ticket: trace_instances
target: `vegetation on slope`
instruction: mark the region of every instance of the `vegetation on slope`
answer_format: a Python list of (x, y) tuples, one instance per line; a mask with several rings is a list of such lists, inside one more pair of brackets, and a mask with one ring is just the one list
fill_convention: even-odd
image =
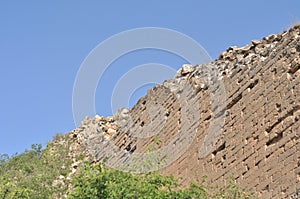
[[(178, 182), (173, 176), (163, 176), (157, 173), (139, 174), (125, 173), (117, 170), (105, 168), (102, 164), (90, 164), (88, 160), (83, 158), (85, 155), (78, 152), (75, 157), (70, 151), (74, 145), (74, 140), (67, 136), (56, 136), (54, 140), (47, 145), (46, 149), (42, 150), (41, 145), (32, 145), (32, 149), (28, 150), (21, 154), (10, 157), (1, 154), (0, 161), (0, 198), (23, 198), (28, 198), (32, 199), (37, 198), (74, 198), (94, 199), (98, 198), (109, 199), (120, 199), (118, 198), (139, 199), (154, 198), (167, 199), (212, 198), (252, 198), (252, 195), (246, 193), (231, 181), (227, 186), (220, 188), (214, 188), (201, 185), (191, 184), (190, 188), (180, 189)], [(72, 164), (76, 161), (77, 172), (72, 171)]]
[[(53, 142), (48, 144), (47, 148), (43, 150), (41, 145), (32, 145), (32, 149), (28, 150), (21, 154), (9, 158), (5, 155), (1, 155), (0, 166), (0, 198), (29, 198), (33, 199), (48, 198), (60, 198), (65, 194), (68, 188), (67, 185), (67, 176), (71, 171), (70, 169), (71, 161), (68, 157), (68, 148), (67, 143), (56, 145)], [(55, 141), (58, 141), (58, 137)]]
[(234, 199), (253, 198), (253, 195), (248, 194), (243, 191), (234, 183), (231, 180), (226, 187), (217, 189), (210, 187), (210, 188), (203, 185), (197, 185), (193, 183), (187, 188), (183, 189), (179, 189), (178, 181), (172, 176), (164, 176), (157, 173), (152, 173), (135, 175), (131, 173), (127, 173), (111, 169), (106, 169), (100, 164), (98, 165), (88, 165), (84, 168), (81, 171), (74, 179), (74, 191), (68, 196), (72, 199), (82, 199), (86, 198), (95, 199), (101, 198), (110, 199), (117, 199), (121, 198), (130, 199), (208, 199), (212, 198), (225, 199), (229, 198)]

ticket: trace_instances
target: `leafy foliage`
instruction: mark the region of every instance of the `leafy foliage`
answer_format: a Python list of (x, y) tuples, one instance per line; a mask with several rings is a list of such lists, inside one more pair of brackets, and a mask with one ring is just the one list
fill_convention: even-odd
[(58, 145), (54, 147), (54, 143), (49, 143), (46, 149), (42, 150), (42, 146), (39, 144), (32, 145), (31, 150), (27, 150), (23, 153), (19, 155), (15, 155), (10, 158), (6, 155), (1, 155), (0, 164), (0, 198), (28, 198), (32, 199), (37, 198), (46, 198), (61, 197), (66, 191), (68, 187), (64, 186), (64, 182), (54, 184), (55, 180), (60, 176), (66, 176), (70, 171), (70, 166), (71, 162), (67, 158), (67, 154), (68, 150), (66, 145)]
[(152, 173), (135, 175), (133, 174), (111, 169), (104, 169), (103, 165), (93, 165), (87, 164), (73, 180), (74, 190), (69, 196), (70, 199), (96, 199), (100, 198), (111, 199), (119, 199), (117, 198), (129, 199), (202, 199), (216, 198), (220, 199), (235, 198), (242, 199), (251, 198), (252, 196), (244, 192), (234, 183), (230, 181), (229, 185), (218, 190), (211, 190), (214, 188), (208, 188), (202, 185), (191, 184), (189, 188), (183, 189), (179, 189), (180, 187), (176, 179), (172, 176), (164, 176), (157, 173)]

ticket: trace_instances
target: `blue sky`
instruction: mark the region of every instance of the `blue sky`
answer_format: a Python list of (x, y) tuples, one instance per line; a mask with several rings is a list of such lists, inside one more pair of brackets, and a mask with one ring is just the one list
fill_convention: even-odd
[[(133, 28), (152, 27), (159, 27), (173, 29), (189, 36), (203, 46), (214, 60), (223, 51), (232, 45), (243, 46), (255, 39), (260, 39), (268, 34), (281, 32), (300, 20), (300, 0), (274, 1), (255, 0), (251, 1), (180, 1), (172, 1), (168, 0), (160, 1), (155, 0), (147, 1), (89, 1), (67, 0), (37, 1), (32, 0), (22, 1), (0, 1), (0, 65), (1, 69), (0, 88), (1, 92), (0, 103), (0, 122), (1, 126), (0, 153), (12, 154), (16, 152), (21, 152), (34, 143), (46, 144), (57, 133), (65, 133), (75, 128), (72, 110), (72, 95), (75, 78), (81, 64), (90, 51), (103, 41), (113, 35)], [(172, 54), (161, 51), (146, 50), (141, 52), (130, 53), (113, 63), (99, 84), (96, 95), (96, 110), (99, 115), (111, 115), (110, 98), (114, 83), (125, 73), (135, 65), (151, 62), (166, 64), (177, 70), (184, 63), (183, 59)], [(130, 101), (131, 105), (142, 95), (146, 93), (148, 86), (142, 88), (135, 93)]]

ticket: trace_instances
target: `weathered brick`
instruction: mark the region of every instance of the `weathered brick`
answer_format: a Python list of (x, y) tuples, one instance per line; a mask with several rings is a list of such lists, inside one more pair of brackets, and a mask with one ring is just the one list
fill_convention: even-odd
[[(150, 90), (147, 95), (134, 106), (131, 112), (134, 123), (129, 129), (134, 132), (143, 132), (147, 130), (144, 126), (150, 123), (155, 130), (163, 126), (159, 135), (162, 142), (162, 148), (171, 143), (175, 146), (167, 154), (171, 156), (182, 154), (160, 172), (166, 174), (170, 173), (183, 177), (182, 184), (186, 185), (191, 181), (199, 180), (200, 177), (207, 174), (209, 184), (224, 183), (231, 174), (243, 188), (253, 188), (258, 196), (265, 198), (287, 198), (295, 194), (296, 184), (300, 189), (300, 171), (298, 163), (300, 159), (300, 71), (289, 75), (289, 65), (299, 56), (299, 52), (292, 54), (289, 49), (299, 46), (299, 40), (292, 36), (294, 29), (286, 33), (275, 45), (276, 50), (269, 53), (266, 57), (254, 51), (255, 47), (244, 54), (246, 60), (250, 54), (255, 54), (258, 59), (242, 64), (238, 64), (237, 60), (231, 61), (221, 58), (209, 64), (213, 66), (218, 66), (221, 72), (224, 72), (223, 79), (225, 89), (224, 93), (215, 93), (213, 99), (220, 104), (223, 96), (227, 96), (225, 100), (226, 105), (224, 122), (219, 129), (213, 123), (215, 115), (214, 110), (221, 111), (221, 104), (213, 105), (211, 96), (210, 89), (197, 90), (197, 94), (191, 96), (192, 92), (187, 94), (181, 102), (177, 97), (189, 87), (181, 85), (183, 90), (178, 93), (173, 93), (165, 87), (158, 86)], [(123, 136), (126, 132), (119, 131), (114, 143), (122, 149), (127, 148), (121, 143), (131, 144), (137, 147), (139, 152), (145, 152), (149, 144), (154, 143), (151, 138), (140, 139)], [(168, 111), (167, 122), (155, 119), (166, 113), (160, 112), (153, 112), (154, 118), (150, 121), (147, 111), (158, 104)], [(183, 141), (189, 139), (173, 140), (176, 136), (188, 136), (196, 132), (195, 137), (188, 142), (188, 147), (184, 148)], [(183, 82), (190, 79), (198, 80), (200, 77), (191, 77), (189, 73), (174, 79), (174, 81)], [(223, 58), (227, 54), (233, 53), (233, 57), (237, 57), (238, 51), (224, 52)], [(198, 66), (197, 70), (204, 71), (206, 66)], [(201, 150), (205, 149), (207, 153), (199, 155)], [(222, 67), (229, 67), (228, 71), (223, 71)], [(199, 114), (199, 118), (193, 115), (193, 111)], [(268, 41), (264, 41), (262, 45), (268, 45)], [(185, 110), (187, 117), (182, 118)], [(88, 146), (91, 150), (96, 151), (92, 146)], [(213, 88), (217, 84), (213, 84), (208, 87)], [(208, 129), (213, 133), (208, 135)], [(184, 107), (190, 107), (187, 111)]]

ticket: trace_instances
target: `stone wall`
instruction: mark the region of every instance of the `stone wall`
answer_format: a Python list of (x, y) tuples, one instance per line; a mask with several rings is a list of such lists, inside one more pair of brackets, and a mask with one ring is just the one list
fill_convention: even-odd
[(117, 167), (125, 170), (139, 164), (140, 170), (132, 171), (143, 172), (159, 169), (164, 174), (172, 174), (183, 177), (182, 183), (186, 186), (189, 182), (200, 180), (206, 175), (208, 184), (225, 184), (230, 176), (243, 187), (256, 192), (258, 196), (265, 198), (296, 198), (298, 193), (300, 199), (300, 65), (300, 26), (298, 25), (283, 33), (266, 37), (260, 41), (256, 40), (243, 48), (231, 47), (213, 62), (192, 67), (187, 65), (180, 69), (174, 79), (168, 80), (148, 91), (147, 95), (139, 100), (132, 110), (122, 109), (113, 117), (105, 118), (99, 116), (85, 119), (81, 127), (76, 130), (78, 137), (85, 145), (95, 159), (107, 162), (108, 166)]

